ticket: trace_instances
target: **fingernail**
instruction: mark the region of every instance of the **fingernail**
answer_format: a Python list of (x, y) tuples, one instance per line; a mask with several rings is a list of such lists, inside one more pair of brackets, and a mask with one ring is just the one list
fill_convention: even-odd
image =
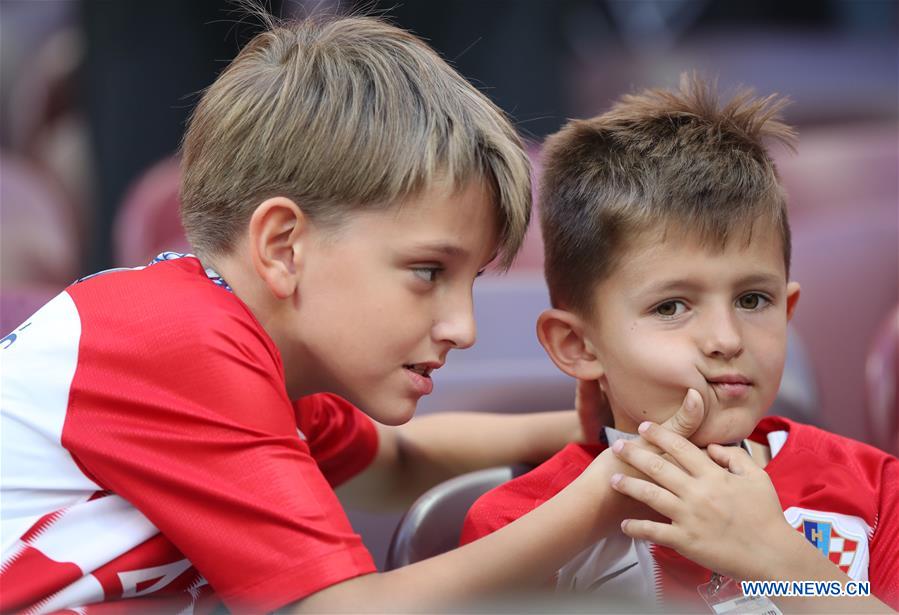
[(646, 432), (650, 427), (651, 426), (651, 422), (647, 421), (643, 421), (638, 427), (638, 432), (642, 434)]
[(614, 473), (611, 478), (611, 482), (612, 486), (617, 486), (620, 481), (622, 480), (623, 476), (621, 473)]
[(623, 439), (619, 439), (614, 442), (611, 447), (613, 451), (617, 453), (622, 451), (624, 447), (624, 441)]
[(626, 531), (627, 526), (629, 522), (629, 519), (626, 519), (622, 521), (620, 526), (622, 530), (622, 531)]

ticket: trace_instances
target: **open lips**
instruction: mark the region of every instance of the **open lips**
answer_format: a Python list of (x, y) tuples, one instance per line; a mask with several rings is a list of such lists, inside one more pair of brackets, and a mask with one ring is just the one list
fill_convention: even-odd
[(419, 374), (425, 377), (429, 377), (432, 371), (439, 368), (443, 364), (434, 363), (426, 363), (408, 364), (403, 366), (409, 370)]

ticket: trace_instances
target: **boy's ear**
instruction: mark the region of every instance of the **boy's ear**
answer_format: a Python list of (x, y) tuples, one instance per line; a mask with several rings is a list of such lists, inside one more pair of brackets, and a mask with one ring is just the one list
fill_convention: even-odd
[(285, 197), (274, 197), (261, 202), (254, 211), (249, 222), (248, 235), (250, 252), (254, 267), (259, 276), (278, 299), (288, 298), (295, 292), (302, 245), (307, 235), (308, 222), (303, 212), (295, 202)]
[(591, 343), (585, 336), (585, 324), (579, 316), (566, 310), (552, 308), (544, 311), (537, 319), (537, 337), (551, 359), (560, 370), (572, 377), (583, 380), (597, 380), (603, 375), (604, 370)]
[(788, 322), (793, 316), (800, 296), (800, 285), (794, 281), (790, 281), (787, 286), (786, 304), (787, 306), (787, 318)]

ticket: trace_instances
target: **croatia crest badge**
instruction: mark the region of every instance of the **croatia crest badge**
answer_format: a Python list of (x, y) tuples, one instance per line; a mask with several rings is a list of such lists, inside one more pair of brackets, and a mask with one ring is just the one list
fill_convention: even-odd
[(871, 529), (861, 518), (843, 514), (809, 510), (796, 507), (792, 507), (783, 512), (790, 525), (802, 533), (809, 542), (853, 580), (868, 581), (868, 537)]

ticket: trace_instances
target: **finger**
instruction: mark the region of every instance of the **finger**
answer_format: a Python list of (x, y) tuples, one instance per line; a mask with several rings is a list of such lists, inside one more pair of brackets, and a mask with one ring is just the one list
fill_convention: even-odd
[(648, 450), (634, 443), (619, 439), (612, 446), (613, 453), (620, 459), (644, 474), (651, 480), (676, 495), (683, 494), (688, 488), (689, 476), (682, 470), (665, 459), (659, 454)]
[(739, 475), (745, 475), (750, 471), (758, 467), (753, 461), (747, 452), (738, 446), (724, 446), (713, 444), (707, 448), (708, 456), (722, 467), (728, 469), (732, 474)]
[(717, 468), (701, 450), (684, 437), (653, 423), (645, 422), (638, 427), (638, 431), (643, 439), (656, 446), (662, 451), (666, 453), (692, 476), (698, 476), (712, 468)]
[(616, 473), (611, 477), (611, 486), (617, 491), (648, 506), (668, 519), (676, 519), (681, 509), (681, 504), (679, 499), (669, 491), (657, 485), (650, 482)]
[(663, 427), (685, 438), (689, 438), (698, 429), (702, 422), (704, 417), (704, 403), (700, 394), (695, 389), (688, 389), (681, 406), (675, 414), (662, 424)]
[(679, 539), (679, 533), (676, 527), (671, 524), (646, 520), (632, 519), (625, 519), (621, 524), (622, 533), (632, 538), (645, 540), (657, 544), (677, 549), (680, 543)]
[(593, 443), (600, 441), (600, 432), (603, 426), (607, 422), (606, 417), (608, 413), (608, 403), (605, 396), (600, 390), (598, 380), (578, 380), (576, 387), (575, 407), (581, 428), (584, 442)]
[[(704, 403), (700, 394), (695, 389), (688, 389), (682, 404), (676, 413), (663, 423), (662, 427), (680, 435), (688, 439), (700, 426), (704, 417)], [(647, 449), (657, 452), (663, 452), (660, 448), (649, 443), (645, 440)]]

